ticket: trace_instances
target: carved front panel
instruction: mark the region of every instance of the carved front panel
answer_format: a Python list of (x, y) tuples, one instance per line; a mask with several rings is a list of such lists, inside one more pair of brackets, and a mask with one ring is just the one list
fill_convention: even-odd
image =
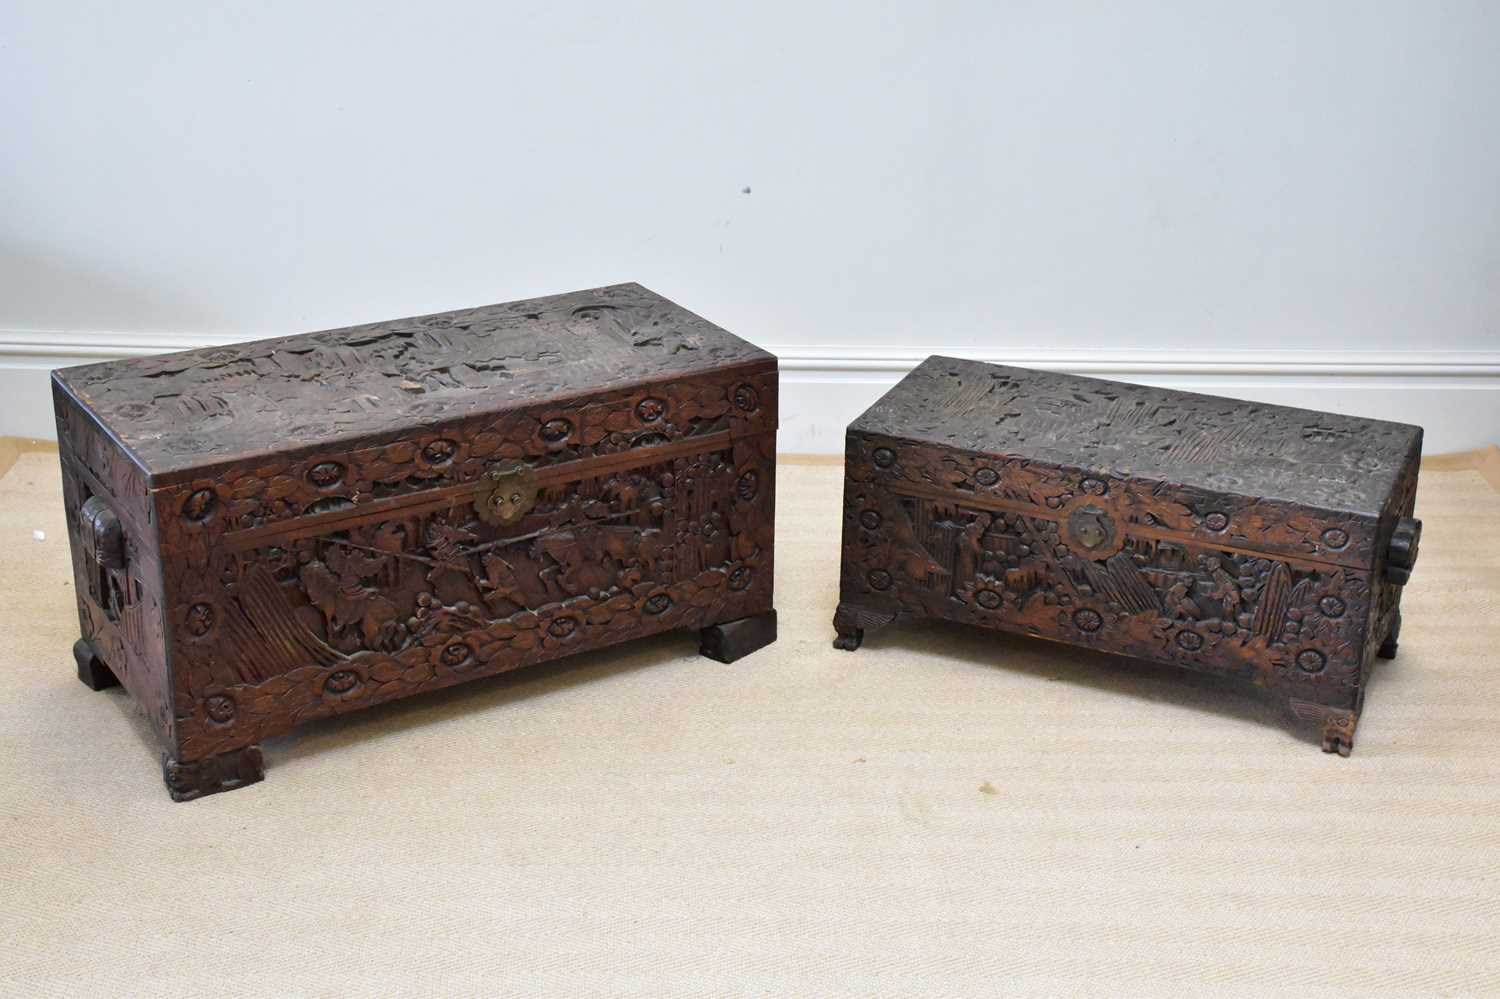
[(272, 461), (158, 491), (167, 567), (180, 758), (191, 759), (241, 746), (310, 719), (643, 635), (744, 617), (771, 608), (775, 400), (775, 370), (635, 389), (574, 404), (534, 407), (481, 422), (434, 427), (386, 445)]
[(1376, 527), (1372, 517), (1303, 511), (1295, 515), (1251, 497), (1224, 496), (1091, 471), (947, 450), (887, 437), (851, 434), (846, 459), (842, 600), (855, 607), (964, 621), (1249, 679), (1290, 690), (1294, 696), (1324, 704), (1351, 706), (1358, 695), (1371, 591), (1368, 556)]

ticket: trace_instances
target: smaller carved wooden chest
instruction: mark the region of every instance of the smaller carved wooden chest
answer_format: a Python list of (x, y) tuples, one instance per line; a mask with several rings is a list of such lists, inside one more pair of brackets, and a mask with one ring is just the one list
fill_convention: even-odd
[(932, 356), (848, 427), (841, 584), (835, 646), (853, 651), (867, 634), (903, 615), (959, 621), (1256, 681), (1285, 695), (1294, 715), (1323, 725), (1323, 749), (1349, 754), (1373, 657), (1393, 657), (1400, 627), (1399, 600), (1416, 556), (1421, 522), (1412, 519), (1422, 432), (1418, 427)]
[(699, 628), (704, 655), (728, 662), (775, 639), (772, 593), (777, 367), (775, 358), (636, 284), (247, 344), (59, 370), (53, 385), (82, 637), (75, 649), (80, 678), (95, 689), (121, 681), (144, 709), (164, 748), (164, 775), (174, 799), (183, 800), (261, 779), (259, 741), (303, 722), (657, 632)]

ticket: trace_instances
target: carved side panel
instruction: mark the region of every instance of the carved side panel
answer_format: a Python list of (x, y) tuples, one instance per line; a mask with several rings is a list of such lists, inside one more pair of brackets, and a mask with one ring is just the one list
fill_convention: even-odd
[[(142, 708), (163, 746), (170, 749), (176, 740), (166, 656), (161, 563), (157, 555), (156, 527), (141, 472), (69, 397), (54, 387), (63, 496), (73, 565), (75, 595), (82, 634)], [(124, 554), (118, 565), (101, 565), (84, 538), (83, 507), (92, 497), (99, 497), (121, 522)]]
[[(1397, 486), (1381, 519), (1378, 551), (1382, 557), (1377, 560), (1377, 568), (1383, 566), (1385, 550), (1398, 519), (1414, 515), (1421, 451), (1420, 436), (1408, 457)], [(1404, 587), (1391, 582), (1382, 571), (1375, 579), (1375, 599), (1372, 606), (1365, 653), (1366, 670), (1373, 660), (1374, 654), (1399, 617), (1400, 602)]]
[(568, 408), (551, 406), (506, 415), (482, 427), (439, 427), (388, 445), (274, 462), (161, 490), (157, 495), (169, 575), (169, 614), (182, 759), (192, 760), (254, 742), (304, 721), (657, 632), (698, 627), (771, 609), (775, 429), (743, 438), (732, 433), (748, 420), (775, 427), (775, 373), (769, 372), (638, 389)]
[(1371, 518), (1305, 512), (1289, 516), (1253, 498), (1219, 496), (1011, 459), (999, 460), (886, 438), (851, 434), (848, 442), (841, 599), (855, 606), (970, 622), (1201, 670), (1245, 677), (1320, 704), (1353, 705), (1358, 697), (1371, 573), (1357, 562), (1373, 541)]

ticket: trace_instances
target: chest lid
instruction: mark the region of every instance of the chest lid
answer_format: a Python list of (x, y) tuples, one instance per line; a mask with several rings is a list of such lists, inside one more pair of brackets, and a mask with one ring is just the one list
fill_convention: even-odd
[(932, 355), (853, 423), (850, 431), (889, 436), (945, 448), (1081, 469), (1124, 478), (1168, 483), (1200, 492), (1253, 497), (1312, 509), (1379, 517), (1421, 440), (1421, 428), (1403, 424)]
[(775, 357), (638, 284), (623, 284), (574, 293), (227, 346), (68, 368), (54, 372), (54, 382), (92, 413), (156, 482), (182, 478), (236, 461), (309, 450), (332, 450), (422, 427), (559, 400), (585, 397), (649, 382), (673, 381), (726, 371), (775, 369)]

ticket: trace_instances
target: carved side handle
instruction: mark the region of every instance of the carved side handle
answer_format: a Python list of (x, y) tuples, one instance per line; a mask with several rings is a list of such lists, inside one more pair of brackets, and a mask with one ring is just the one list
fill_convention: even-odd
[(1422, 526), (1421, 521), (1415, 518), (1403, 517), (1396, 524), (1388, 549), (1385, 567), (1385, 579), (1398, 585), (1405, 585), (1410, 577), (1418, 552)]
[(86, 551), (90, 552), (95, 562), (104, 568), (119, 569), (124, 567), (126, 559), (123, 531), (119, 519), (102, 498), (95, 496), (85, 501), (80, 511), (83, 543)]

